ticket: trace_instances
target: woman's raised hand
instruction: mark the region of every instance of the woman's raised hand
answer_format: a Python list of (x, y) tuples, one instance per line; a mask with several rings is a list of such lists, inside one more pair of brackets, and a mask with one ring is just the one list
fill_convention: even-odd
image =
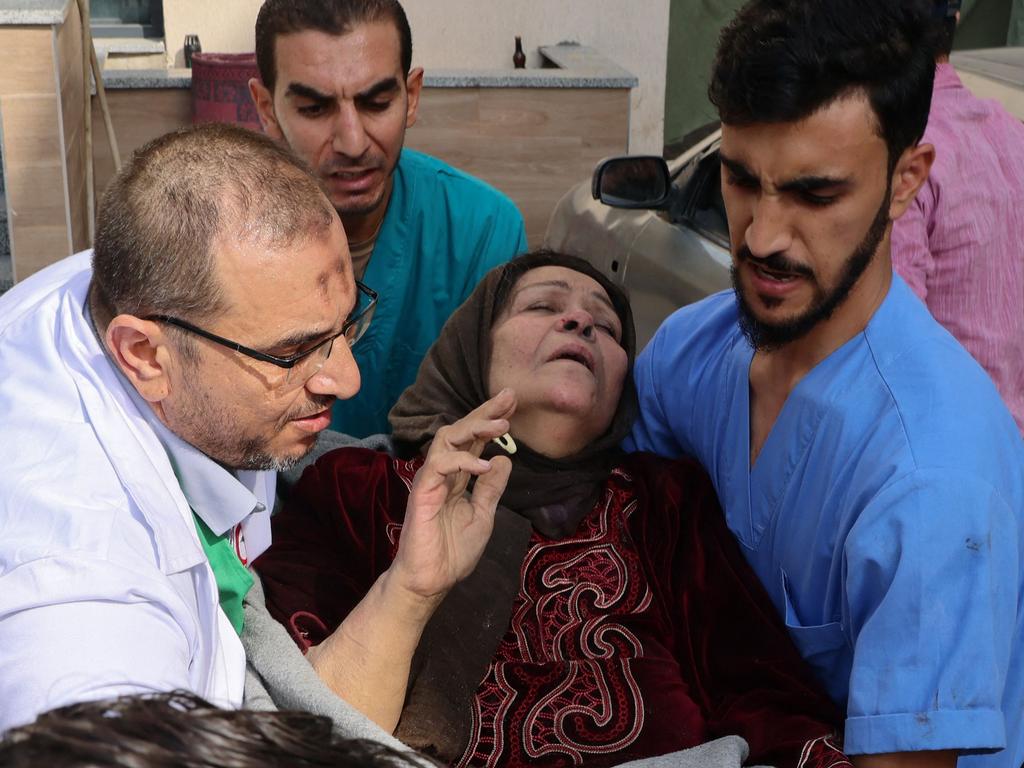
[[(495, 510), (511, 471), (511, 460), (502, 456), (487, 461), (480, 458), (482, 450), (489, 441), (506, 433), (516, 402), (514, 392), (506, 389), (455, 423), (438, 430), (412, 485), (398, 551), (389, 572), (396, 584), (419, 598), (439, 602), (455, 583), (469, 575), (477, 564), (492, 533)], [(477, 478), (472, 494), (465, 493), (472, 476)]]
[[(495, 509), (509, 477), (512, 463), (505, 456), (482, 462), (480, 455), (486, 442), (509, 431), (508, 419), (515, 410), (515, 394), (506, 389), (459, 421), (438, 431), (412, 486), (396, 559), (344, 621), (324, 642), (309, 649), (306, 657), (331, 689), (386, 730), (395, 729), (405, 699), (411, 660), (427, 621), (450, 588), (474, 569), (492, 532)], [(465, 492), (472, 476), (478, 477), (472, 495)]]

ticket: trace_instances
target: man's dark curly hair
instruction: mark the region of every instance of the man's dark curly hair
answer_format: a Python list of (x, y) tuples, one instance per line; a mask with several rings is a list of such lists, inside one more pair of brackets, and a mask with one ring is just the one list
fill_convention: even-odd
[(878, 132), (888, 146), (889, 162), (892, 167), (905, 149), (919, 142), (928, 121), (935, 66), (935, 52), (930, 0), (750, 0), (721, 34), (709, 89), (710, 101), (717, 107), (722, 123), (733, 125), (794, 122), (807, 117), (841, 97), (860, 91), (865, 93), (878, 121)]
[(219, 709), (193, 694), (178, 691), (164, 694), (128, 696), (110, 700), (72, 704), (40, 715), (34, 723), (7, 731), (0, 743), (0, 765), (10, 768), (241, 768), (266, 768), (277, 765), (292, 768), (362, 768), (366, 766), (397, 768), (433, 765), (432, 761), (372, 741), (340, 739), (333, 734), (330, 719), (303, 712), (274, 711), (266, 712)]
[(936, 51), (937, 55), (949, 56), (953, 47), (956, 29), (958, 22), (956, 15), (960, 10), (960, 0), (933, 0), (932, 26), (935, 37)]

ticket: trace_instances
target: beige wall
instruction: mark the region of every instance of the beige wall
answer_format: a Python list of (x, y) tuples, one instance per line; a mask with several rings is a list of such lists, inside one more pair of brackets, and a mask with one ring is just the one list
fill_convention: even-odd
[[(505, 191), (523, 213), (530, 246), (541, 245), (552, 209), (569, 188), (589, 175), (600, 158), (624, 153), (627, 139), (629, 93), (624, 89), (547, 89), (423, 88), (417, 125), (407, 136), (407, 146), (440, 158)], [(183, 89), (136, 90), (108, 90), (108, 99), (123, 161), (144, 142), (191, 122), (191, 92)], [(109, 148), (101, 129), (94, 142), (97, 190), (103, 190), (115, 171)], [(96, 99), (93, 100), (93, 125), (103, 125)]]
[[(642, 4), (617, 0), (477, 0), (403, 0), (413, 32), (414, 64), (429, 69), (510, 68), (515, 35), (522, 35), (530, 67), (539, 65), (538, 47), (569, 40), (592, 46), (639, 78), (640, 86), (633, 91), (631, 101), (630, 152), (661, 153), (663, 138), (665, 74), (668, 36), (669, 0), (644, 0)], [(254, 50), (253, 23), (262, 0), (227, 0), (215, 4), (207, 0), (164, 0), (164, 17), (169, 56), (178, 67), (182, 64), (182, 46), (185, 34), (198, 33), (204, 50), (210, 52), (238, 52)]]
[(963, 83), (972, 93), (981, 98), (994, 99), (1000, 102), (1005, 109), (1020, 120), (1024, 122), (1024, 88), (1014, 86), (998, 80), (980, 75), (976, 73), (959, 70), (958, 73)]

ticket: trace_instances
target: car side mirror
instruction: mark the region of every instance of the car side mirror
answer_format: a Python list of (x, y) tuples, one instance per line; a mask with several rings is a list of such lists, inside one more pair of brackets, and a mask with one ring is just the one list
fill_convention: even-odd
[(667, 207), (671, 190), (671, 178), (667, 163), (663, 158), (656, 156), (622, 156), (602, 160), (595, 169), (592, 180), (592, 194), (594, 198), (611, 207), (631, 209), (659, 209)]

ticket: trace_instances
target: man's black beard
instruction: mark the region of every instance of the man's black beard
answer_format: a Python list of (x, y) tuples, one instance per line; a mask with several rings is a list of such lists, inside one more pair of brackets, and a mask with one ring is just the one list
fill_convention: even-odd
[[(385, 204), (388, 190), (386, 186), (381, 192), (377, 199), (371, 202), (360, 205), (352, 205), (344, 206), (340, 208), (335, 207), (339, 217), (365, 216), (373, 212)], [(321, 186), (324, 192), (329, 198), (329, 192), (325, 186)]]
[[(758, 319), (744, 296), (740, 287), (737, 265), (753, 257), (747, 246), (742, 246), (736, 256), (736, 263), (731, 270), (731, 276), (739, 311), (739, 325), (751, 346), (756, 350), (765, 352), (774, 350), (803, 337), (820, 323), (829, 319), (840, 305), (846, 300), (855, 285), (872, 261), (883, 238), (890, 220), (888, 213), (891, 181), (887, 186), (883, 201), (863, 240), (846, 260), (835, 288), (827, 295), (821, 288), (812, 272), (805, 268), (795, 270), (813, 283), (816, 289), (816, 296), (812, 304), (804, 313), (779, 323), (767, 323)], [(772, 268), (784, 269), (790, 263), (780, 254), (774, 254), (764, 259), (757, 260)]]

